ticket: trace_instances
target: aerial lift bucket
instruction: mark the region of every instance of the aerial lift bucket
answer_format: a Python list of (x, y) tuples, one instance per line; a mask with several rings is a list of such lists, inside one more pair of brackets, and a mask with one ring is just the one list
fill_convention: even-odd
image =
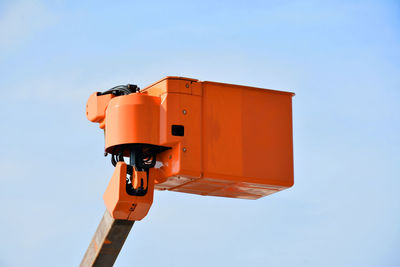
[[(202, 82), (195, 79), (176, 77), (167, 77), (141, 90), (132, 85), (116, 87), (102, 93), (98, 92), (91, 95), (86, 105), (86, 114), (88, 119), (99, 124), (105, 135), (105, 152), (110, 154), (115, 171), (103, 197), (108, 211), (114, 219), (133, 220), (140, 220), (145, 217), (152, 204), (154, 189), (196, 194), (206, 196), (213, 196), (248, 199), (257, 199), (293, 186), (292, 102), (293, 93), (213, 82)], [(125, 163), (123, 158), (129, 158), (129, 162)]]

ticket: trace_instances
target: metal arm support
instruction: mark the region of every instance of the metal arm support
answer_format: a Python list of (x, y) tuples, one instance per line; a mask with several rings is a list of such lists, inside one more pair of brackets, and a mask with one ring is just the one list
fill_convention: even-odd
[(80, 267), (111, 267), (113, 266), (126, 239), (135, 221), (123, 220), (117, 220), (111, 217), (108, 211), (106, 210), (101, 221), (85, 254), (80, 264)]

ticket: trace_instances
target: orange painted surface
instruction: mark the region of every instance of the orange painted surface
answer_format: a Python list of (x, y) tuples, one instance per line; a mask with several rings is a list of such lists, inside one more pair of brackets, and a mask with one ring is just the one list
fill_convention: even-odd
[[(157, 154), (157, 168), (150, 169), (149, 185), (159, 190), (168, 190), (203, 195), (250, 199), (256, 199), (293, 186), (292, 99), (293, 93), (213, 82), (203, 82), (193, 79), (178, 77), (167, 77), (135, 93), (122, 96), (90, 96), (87, 107), (88, 120), (101, 123), (105, 129), (105, 150), (111, 154), (115, 146), (125, 144), (149, 144), (169, 149)], [(140, 218), (146, 215), (152, 201), (152, 196), (141, 202), (140, 197), (124, 196), (122, 183), (126, 183), (121, 173), (126, 172), (126, 165), (118, 163), (116, 170), (104, 196), (107, 207), (114, 218)], [(140, 203), (132, 214), (126, 212), (132, 203)], [(184, 131), (177, 135), (171, 130), (177, 126)]]
[[(158, 144), (173, 147), (157, 155), (158, 159), (163, 165), (160, 169), (161, 177), (166, 181), (156, 184), (155, 189), (166, 190), (205, 195), (252, 199), (256, 199), (292, 186), (293, 182), (292, 109), (292, 99), (293, 93), (235, 85), (211, 82), (201, 82), (197, 80), (178, 77), (167, 77), (142, 90), (143, 93), (161, 98), (160, 119), (160, 140)], [(171, 136), (171, 125), (183, 125), (185, 130), (185, 136)]]
[[(108, 211), (109, 211), (113, 218), (117, 219), (132, 220), (140, 220), (144, 218), (147, 214), (151, 206), (153, 201), (154, 185), (154, 179), (149, 179), (148, 189), (148, 193), (144, 196), (132, 196), (126, 193), (126, 181), (127, 165), (122, 162), (118, 162), (115, 168), (115, 170), (107, 188), (103, 196), (104, 202)], [(150, 176), (152, 171), (150, 169)]]
[(93, 122), (97, 122), (100, 124), (100, 128), (104, 129), (104, 122), (106, 109), (108, 105), (110, 100), (114, 97), (112, 94), (103, 95), (98, 97), (97, 93), (93, 93), (89, 98), (86, 105), (86, 115), (88, 119), (89, 120)]
[(114, 146), (124, 144), (140, 143), (155, 144), (159, 142), (159, 131), (160, 99), (159, 97), (154, 97), (144, 94), (136, 93), (117, 97), (110, 100), (106, 111), (105, 126), (105, 145), (107, 153), (112, 153)]

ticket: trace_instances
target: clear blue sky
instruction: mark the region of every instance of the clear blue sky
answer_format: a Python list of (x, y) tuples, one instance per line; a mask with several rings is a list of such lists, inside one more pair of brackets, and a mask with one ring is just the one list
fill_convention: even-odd
[(292, 91), (296, 93), (293, 103), (294, 130), (295, 184), (293, 188), (256, 201), (204, 197), (170, 192), (156, 192), (153, 206), (148, 216), (135, 225), (115, 266), (364, 266), (400, 266), (400, 32), (400, 1), (113, 1), (13, 1), (1, 0), (0, 5), (0, 84), (1, 94), (0, 117), (0, 170), (0, 231), (1, 241), (0, 266), (78, 266), (105, 208), (101, 197), (114, 169), (104, 156), (102, 132), (85, 118), (85, 103), (90, 94), (119, 84), (136, 83), (143, 87), (167, 75), (185, 76), (200, 79)]

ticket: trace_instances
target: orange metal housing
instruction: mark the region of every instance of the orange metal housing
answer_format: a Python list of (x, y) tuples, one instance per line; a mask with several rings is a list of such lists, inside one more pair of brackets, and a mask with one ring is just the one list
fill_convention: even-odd
[(107, 153), (112, 153), (115, 146), (123, 144), (135, 143), (159, 145), (160, 126), (159, 122), (160, 112), (160, 99), (161, 98), (138, 93), (135, 93), (124, 96), (116, 97), (110, 100), (106, 110), (105, 123), (105, 144)]
[[(147, 194), (143, 196), (135, 196), (129, 195), (126, 191), (126, 185), (127, 165), (123, 162), (118, 162), (113, 175), (105, 192), (103, 196), (104, 201), (108, 211), (109, 211), (113, 218), (117, 219), (132, 220), (140, 220), (144, 218), (147, 214), (151, 206), (153, 201), (154, 187), (154, 179), (149, 179)], [(150, 173), (152, 172), (150, 169)]]
[[(100, 106), (104, 101), (97, 100), (95, 111), (89, 112), (93, 121), (105, 123), (105, 135), (106, 151), (111, 153), (114, 146), (122, 144), (131, 144), (135, 143), (148, 144), (170, 148), (157, 155), (157, 166), (152, 172), (156, 189), (167, 190), (203, 195), (251, 199), (256, 199), (293, 186), (292, 112), (292, 99), (293, 93), (206, 81), (202, 82), (195, 79), (176, 77), (167, 77), (133, 94), (109, 98), (108, 107)], [(93, 115), (98, 109), (101, 114)]]

